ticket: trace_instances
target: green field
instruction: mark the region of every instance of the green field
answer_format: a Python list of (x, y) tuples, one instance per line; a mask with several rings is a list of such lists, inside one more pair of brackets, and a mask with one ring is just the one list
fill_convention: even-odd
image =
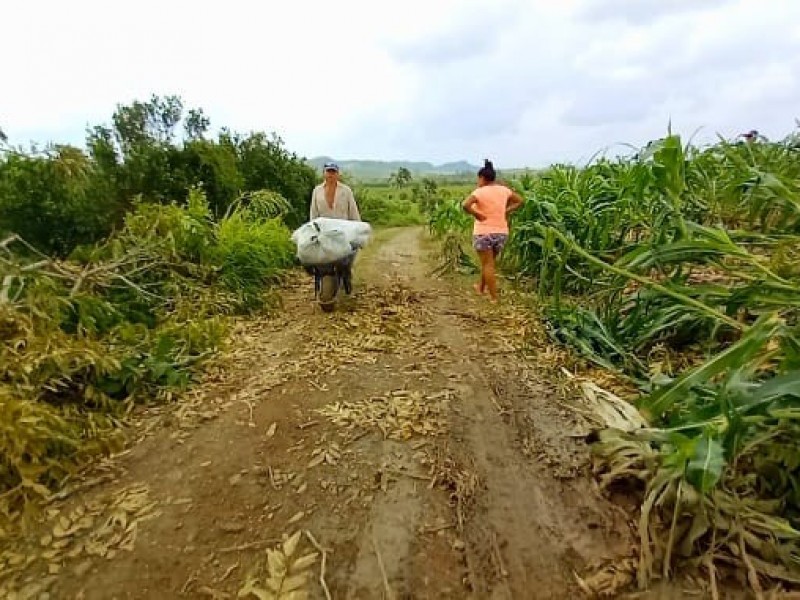
[(425, 223), (425, 214), (432, 205), (445, 199), (464, 199), (474, 187), (460, 183), (438, 182), (433, 179), (427, 179), (422, 182), (413, 181), (402, 187), (393, 186), (387, 182), (356, 185), (354, 191), (363, 219), (369, 222), (376, 227), (391, 227), (417, 225)]

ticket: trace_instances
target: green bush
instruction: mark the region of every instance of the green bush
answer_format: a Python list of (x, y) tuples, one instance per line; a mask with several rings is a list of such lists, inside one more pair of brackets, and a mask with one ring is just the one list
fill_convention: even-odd
[(57, 488), (65, 476), (88, 456), (119, 446), (120, 426), (132, 403), (164, 401), (191, 383), (197, 366), (220, 347), (227, 328), (223, 315), (260, 308), (267, 287), (278, 280), (281, 270), (293, 265), (293, 248), (288, 230), (279, 217), (263, 218), (285, 208), (285, 199), (263, 192), (241, 202), (229, 215), (214, 223), (205, 195), (197, 189), (191, 191), (186, 206), (136, 202), (122, 229), (98, 245), (77, 247), (69, 260), (31, 262), (42, 257), (32, 246), (11, 238), (0, 247), (0, 266), (5, 274), (0, 286), (0, 514), (12, 517), (29, 502)]
[(59, 147), (47, 154), (29, 156), (15, 153), (0, 156), (0, 234), (17, 233), (43, 251), (63, 257), (79, 244), (94, 243), (109, 234), (121, 212), (119, 204), (113, 199), (105, 196), (106, 190), (96, 176), (95, 167), (81, 151), (71, 147)]
[(220, 269), (220, 279), (227, 289), (236, 294), (246, 309), (258, 308), (261, 304), (265, 287), (271, 283), (275, 283), (280, 272), (293, 264), (294, 248), (288, 228), (278, 219), (259, 221), (248, 220), (243, 212), (236, 211), (220, 223), (217, 233), (217, 244), (214, 250), (213, 259)]

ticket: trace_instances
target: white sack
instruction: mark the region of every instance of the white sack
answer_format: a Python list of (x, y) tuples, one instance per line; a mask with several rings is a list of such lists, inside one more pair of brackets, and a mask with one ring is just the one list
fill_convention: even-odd
[(311, 266), (329, 264), (344, 259), (367, 244), (371, 236), (371, 226), (365, 222), (319, 217), (303, 225), (292, 234), (292, 239), (297, 246), (297, 256), (302, 264)]

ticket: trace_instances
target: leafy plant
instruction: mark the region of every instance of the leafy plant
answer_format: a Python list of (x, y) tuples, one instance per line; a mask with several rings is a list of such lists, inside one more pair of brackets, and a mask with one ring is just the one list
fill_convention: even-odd
[(226, 331), (225, 314), (261, 307), (261, 299), (270, 284), (277, 282), (280, 271), (292, 265), (292, 248), (288, 230), (278, 218), (261, 219), (274, 206), (286, 206), (272, 196), (259, 195), (218, 222), (214, 222), (204, 193), (192, 189), (186, 206), (137, 202), (120, 231), (96, 245), (75, 248), (70, 261), (51, 258), (15, 235), (0, 243), (0, 441), (0, 513), (13, 520), (35, 501), (58, 489), (64, 478), (88, 457), (120, 446), (123, 425), (132, 403), (166, 401), (191, 383), (197, 366), (220, 348)]
[[(628, 159), (599, 159), (584, 167), (559, 164), (511, 183), (527, 200), (515, 216), (503, 266), (536, 283), (550, 335), (599, 366), (615, 371), (639, 388), (638, 422), (622, 429), (614, 419), (594, 446), (597, 472), (604, 486), (627, 481), (642, 484), (638, 583), (644, 588), (658, 572), (666, 577), (687, 560), (713, 570), (725, 563), (743, 569), (754, 591), (767, 578), (800, 584), (800, 455), (795, 442), (800, 412), (800, 312), (798, 209), (800, 171), (795, 134), (781, 142), (721, 143), (701, 149), (685, 144), (670, 131)], [(453, 247), (452, 236), (469, 228), (455, 200), (433, 205), (429, 214), (430, 232)]]
[(276, 282), (278, 274), (293, 263), (293, 247), (288, 229), (278, 220), (255, 221), (249, 220), (242, 212), (235, 212), (220, 224), (217, 234), (217, 244), (214, 251), (214, 260), (219, 264), (220, 280), (227, 289), (238, 296), (245, 308), (254, 308), (259, 306), (261, 295), (268, 284)]

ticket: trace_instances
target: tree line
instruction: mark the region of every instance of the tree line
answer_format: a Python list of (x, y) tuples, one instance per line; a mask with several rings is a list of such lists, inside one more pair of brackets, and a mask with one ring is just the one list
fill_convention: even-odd
[(185, 205), (191, 189), (202, 189), (214, 218), (220, 219), (244, 193), (265, 189), (279, 194), (288, 201), (289, 211), (284, 217), (288, 226), (297, 226), (305, 220), (310, 193), (315, 183), (316, 173), (302, 158), (286, 149), (279, 136), (262, 132), (236, 133), (223, 127), (215, 137), (209, 134), (210, 120), (201, 109), (186, 108), (180, 96), (153, 96), (150, 100), (117, 106), (110, 123), (88, 127), (85, 148), (60, 144), (24, 149), (11, 146), (0, 129), (0, 234), (15, 233), (42, 251), (61, 257), (67, 256), (78, 246), (96, 243), (120, 227), (126, 214), (139, 202)]

